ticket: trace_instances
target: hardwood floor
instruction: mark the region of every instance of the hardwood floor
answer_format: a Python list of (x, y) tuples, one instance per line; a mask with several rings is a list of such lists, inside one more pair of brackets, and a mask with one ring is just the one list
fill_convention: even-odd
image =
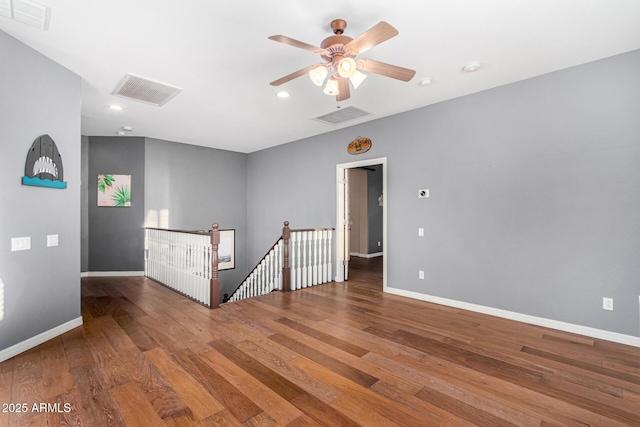
[[(640, 349), (381, 293), (379, 260), (373, 259), (359, 269), (354, 261), (349, 282), (328, 284), (289, 293), (275, 293), (209, 310), (145, 278), (83, 278), (82, 289), (82, 310), (84, 325), (0, 364), (0, 426), (236, 426), (241, 425), (324, 426), (619, 426), (640, 425)], [(6, 405), (26, 403), (27, 412), (6, 412)]]

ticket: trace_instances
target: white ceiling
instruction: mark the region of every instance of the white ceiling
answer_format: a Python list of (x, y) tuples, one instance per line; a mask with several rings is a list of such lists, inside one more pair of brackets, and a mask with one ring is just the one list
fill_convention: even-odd
[[(131, 136), (144, 136), (247, 153), (450, 99), (640, 48), (640, 0), (399, 0), (384, 2), (353, 0), (312, 2), (296, 0), (243, 0), (222, 2), (207, 0), (36, 0), (52, 9), (48, 32), (0, 16), (0, 28), (82, 77), (82, 134), (93, 136), (114, 136), (124, 126), (132, 126)], [(281, 34), (316, 46), (332, 33), (328, 24), (336, 18), (344, 18), (348, 24), (345, 34), (354, 38), (383, 19), (395, 27), (399, 35), (365, 52), (365, 57), (417, 70), (415, 78), (407, 83), (371, 74), (349, 100), (338, 103), (304, 76), (276, 88), (268, 83), (313, 63), (321, 62), (319, 55), (269, 40), (268, 36)], [(127, 72), (184, 88), (182, 92), (161, 108), (113, 96), (111, 92)], [(339, 126), (327, 125), (310, 119), (351, 104), (373, 115)], [(461, 68), (472, 60), (483, 64), (477, 73), (462, 73)], [(282, 100), (274, 95), (280, 90), (287, 90), (292, 97)], [(427, 76), (434, 80), (430, 86), (419, 86), (419, 81)], [(107, 109), (110, 103), (124, 106), (124, 112)]]

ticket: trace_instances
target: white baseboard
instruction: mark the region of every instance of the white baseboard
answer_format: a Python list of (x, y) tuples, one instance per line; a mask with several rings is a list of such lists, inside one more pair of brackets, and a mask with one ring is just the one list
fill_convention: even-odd
[(352, 252), (351, 251), (350, 256), (354, 256), (362, 258), (371, 258), (383, 256), (383, 252), (374, 253), (368, 254), (364, 254)]
[(37, 346), (47, 341), (73, 329), (83, 324), (83, 320), (81, 316), (74, 319), (40, 334), (0, 351), (0, 362), (5, 361), (21, 353)]
[(387, 287), (384, 291), (392, 294), (462, 309), (481, 313), (540, 326), (577, 334), (624, 344), (636, 347), (640, 347), (640, 337), (632, 336), (598, 329), (534, 316), (524, 314), (485, 306), (468, 303), (400, 289)]
[(80, 277), (137, 277), (144, 276), (144, 271), (115, 271), (95, 272), (82, 272)]

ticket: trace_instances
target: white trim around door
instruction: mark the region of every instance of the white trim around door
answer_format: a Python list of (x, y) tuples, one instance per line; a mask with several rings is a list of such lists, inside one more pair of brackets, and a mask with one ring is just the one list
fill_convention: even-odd
[(365, 166), (382, 165), (383, 171), (383, 240), (382, 251), (384, 255), (383, 260), (383, 291), (386, 292), (387, 288), (387, 263), (388, 257), (387, 240), (387, 209), (389, 200), (387, 182), (387, 157), (377, 158), (339, 164), (336, 165), (336, 203), (337, 208), (336, 217), (336, 273), (335, 282), (341, 282), (345, 280), (345, 268), (344, 261), (348, 260), (349, 255), (345, 250), (345, 233), (344, 229), (345, 203), (345, 197), (344, 182), (345, 170)]

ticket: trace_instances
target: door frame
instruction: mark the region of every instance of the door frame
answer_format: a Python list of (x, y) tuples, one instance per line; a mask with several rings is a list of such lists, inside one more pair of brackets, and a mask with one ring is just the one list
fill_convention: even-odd
[(388, 260), (387, 233), (387, 209), (389, 197), (388, 198), (387, 175), (387, 157), (383, 157), (346, 163), (337, 164), (336, 167), (336, 255), (336, 273), (335, 282), (344, 282), (344, 261), (348, 258), (349, 254), (344, 254), (344, 249), (345, 235), (342, 221), (345, 211), (345, 202), (343, 197), (341, 197), (342, 192), (343, 178), (345, 170), (364, 166), (371, 166), (381, 164), (383, 173), (382, 179), (383, 195), (383, 240), (382, 244), (383, 258), (383, 291), (387, 290), (387, 264)]

